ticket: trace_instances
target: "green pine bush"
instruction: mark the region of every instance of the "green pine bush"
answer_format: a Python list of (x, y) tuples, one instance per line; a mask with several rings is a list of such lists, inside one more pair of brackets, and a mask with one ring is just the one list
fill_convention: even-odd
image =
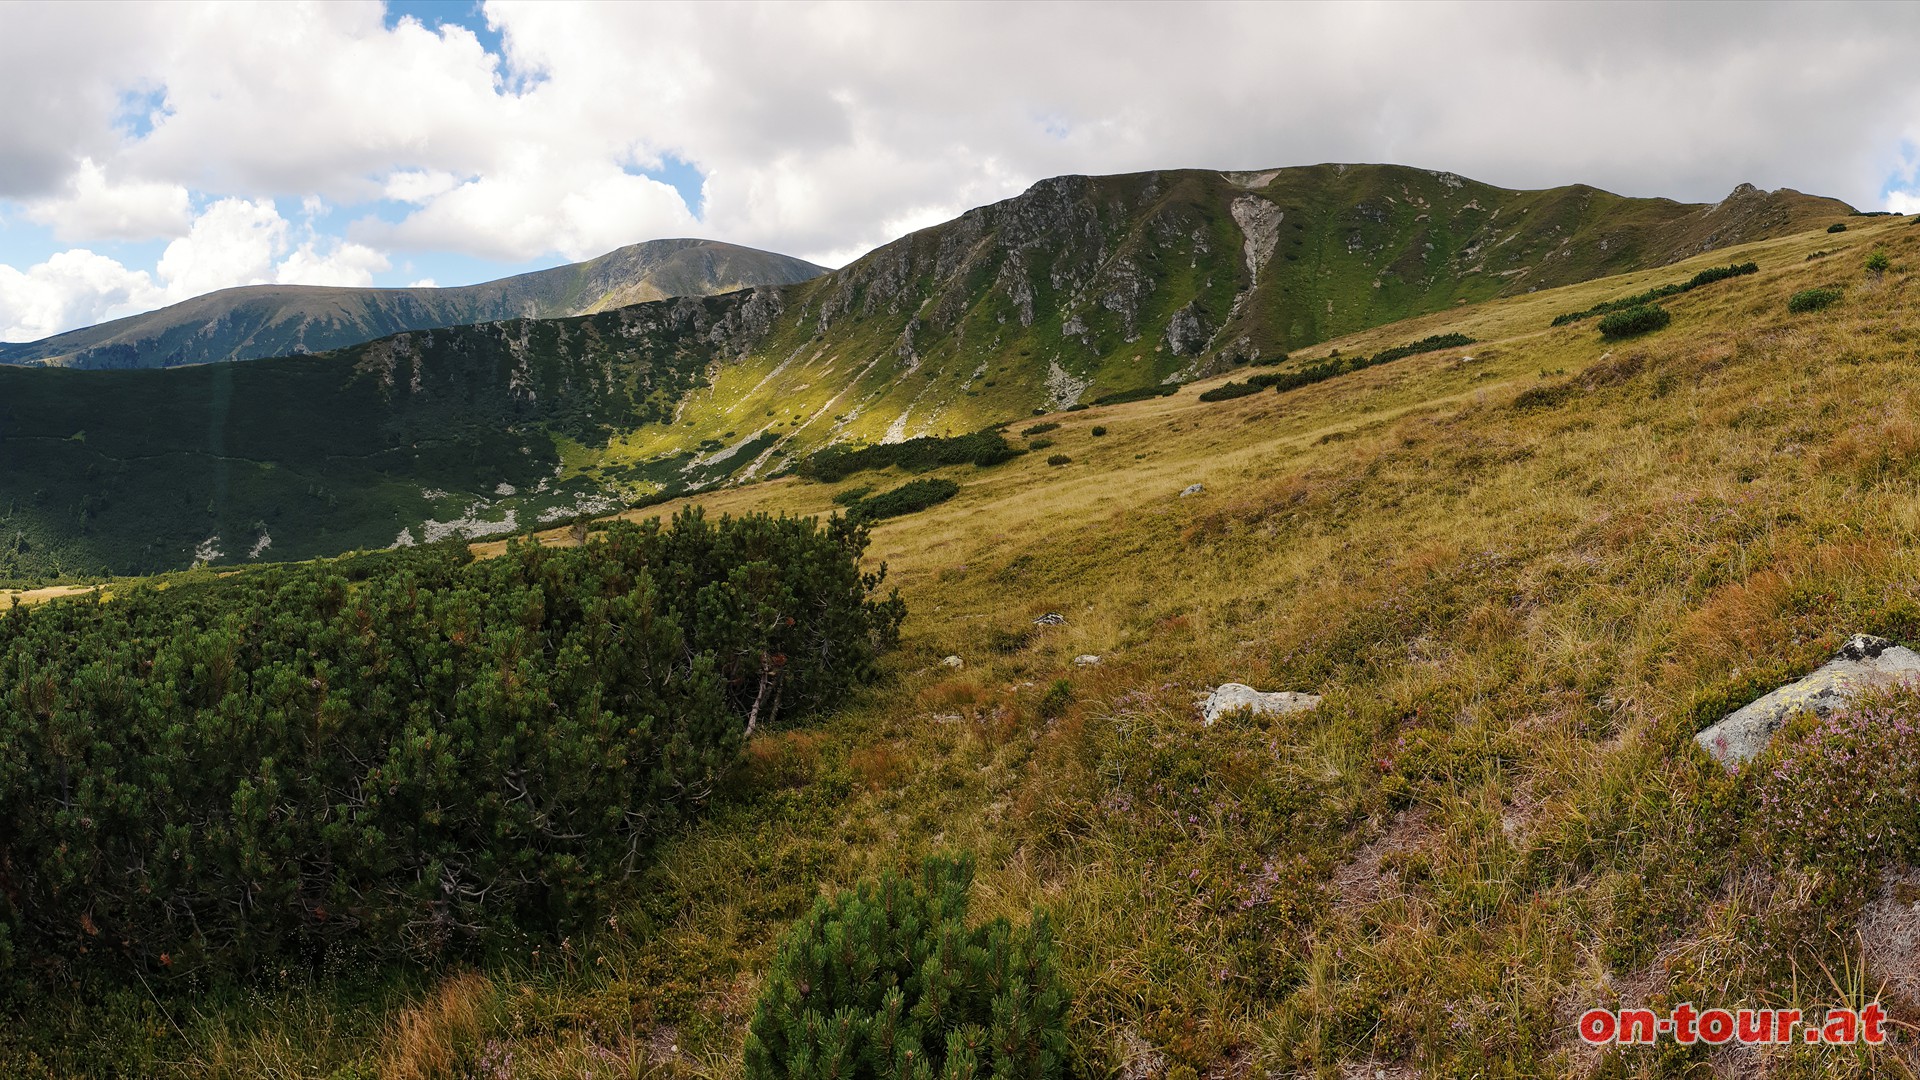
[(1050, 466), (1064, 466), (1069, 464), (1073, 461), (1070, 456), (1062, 453), (1056, 453), (1047, 458), (1046, 463)]
[(1798, 314), (1820, 310), (1840, 301), (1844, 295), (1838, 287), (1819, 287), (1798, 291), (1790, 297), (1788, 305), (1789, 312)]
[(1099, 396), (1094, 399), (1093, 405), (1102, 406), (1146, 400), (1157, 397), (1170, 396), (1177, 393), (1181, 385), (1177, 383), (1163, 383)]
[(1864, 265), (1868, 271), (1877, 275), (1885, 273), (1891, 266), (1891, 258), (1885, 250), (1875, 250), (1867, 256)]
[(836, 482), (857, 472), (897, 466), (908, 472), (923, 472), (944, 466), (971, 463), (982, 468), (1002, 463), (1022, 453), (994, 429), (953, 437), (929, 436), (861, 447), (831, 446), (811, 454), (795, 466), (794, 471), (803, 477), (825, 483)]
[(779, 949), (750, 1023), (743, 1053), (747, 1080), (985, 1080), (989, 1077), (1050, 1080), (1066, 1073), (1068, 1048), (1064, 1033), (1067, 997), (1057, 985), (1050, 927), (1037, 912), (1028, 927), (1014, 927), (1004, 917), (970, 929), (966, 923), (973, 860), (928, 858), (917, 881), (889, 873), (879, 882), (824, 898), (789, 933)]
[(943, 478), (928, 478), (909, 482), (882, 494), (861, 499), (850, 506), (849, 516), (871, 521), (918, 512), (951, 498), (960, 491), (957, 482)]
[(1847, 226), (1843, 223), (1836, 223), (1829, 226), (1827, 230), (1829, 234), (1841, 233), (1847, 231)]
[(0, 870), (0, 939), (16, 973), (65, 982), (91, 967), (180, 975), (238, 973), (340, 950), (362, 956), (399, 952), (425, 961), (531, 932), (567, 930), (603, 911), (606, 891), (645, 866), (653, 840), (685, 820), (738, 758), (748, 726), (829, 706), (878, 674), (877, 653), (897, 643), (902, 602), (876, 596), (883, 573), (863, 573), (864, 524), (755, 515), (711, 521), (692, 509), (666, 525), (618, 522), (575, 549), (512, 544), (503, 556), (475, 563), (459, 542), (355, 559), (255, 569), (234, 577), (12, 610), (0, 619)]
[(1666, 327), (1671, 321), (1670, 313), (1658, 305), (1646, 304), (1611, 313), (1600, 320), (1598, 328), (1603, 338), (1615, 340), (1656, 331)]

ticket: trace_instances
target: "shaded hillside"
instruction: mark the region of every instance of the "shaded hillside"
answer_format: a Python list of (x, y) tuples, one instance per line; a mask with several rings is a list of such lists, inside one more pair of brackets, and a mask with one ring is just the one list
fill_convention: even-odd
[(155, 311), (61, 334), (36, 342), (0, 346), (0, 362), (92, 368), (151, 368), (317, 352), (349, 346), (398, 332), (526, 317), (566, 317), (671, 297), (713, 295), (757, 286), (794, 284), (822, 273), (824, 268), (787, 256), (705, 240), (669, 239), (632, 245), (588, 261), (463, 287), (390, 289), (265, 285), (223, 290)]
[[(1109, 395), (1183, 381), (1363, 328), (1466, 303), (1669, 262), (1710, 248), (1822, 226), (1848, 208), (1831, 200), (1744, 188), (1714, 207), (1622, 198), (1584, 187), (1513, 193), (1444, 174), (1391, 166), (1319, 166), (1246, 176), (1194, 171), (1058, 179), (881, 248), (846, 268), (797, 285), (631, 307), (585, 320), (529, 320), (400, 334), (335, 355), (252, 361), (243, 375), (0, 370), (0, 496), (18, 506), (0, 525), (28, 545), (0, 564), (0, 576), (138, 570), (245, 559), (264, 532), (276, 556), (315, 554), (452, 531), (475, 535), (534, 524), (544, 516), (767, 476), (824, 445), (965, 432)], [(365, 373), (377, 360), (391, 388)], [(605, 297), (598, 284), (571, 295)]]
[(103, 372), (0, 367), (0, 576), (145, 572), (200, 563), (293, 558), (456, 535), (488, 535), (614, 506), (589, 486), (562, 477), (568, 447), (605, 441), (610, 432), (669, 421), (677, 402), (742, 331), (743, 319), (770, 318), (771, 296), (762, 305), (685, 298), (570, 319), (492, 323), (411, 334), (322, 355), (160, 370)]

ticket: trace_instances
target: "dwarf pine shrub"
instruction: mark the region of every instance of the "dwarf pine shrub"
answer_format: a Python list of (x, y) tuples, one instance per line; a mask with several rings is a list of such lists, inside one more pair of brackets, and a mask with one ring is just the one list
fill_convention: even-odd
[(1603, 302), (1587, 309), (1564, 313), (1554, 318), (1550, 324), (1556, 327), (1609, 313), (1654, 304), (1658, 301), (1727, 279), (1759, 273), (1758, 263), (1750, 262), (1710, 268), (1698, 272), (1686, 282), (1664, 284), (1641, 293)]
[(1598, 328), (1604, 339), (1615, 340), (1656, 331), (1665, 327), (1671, 322), (1671, 314), (1661, 307), (1649, 304), (1631, 308), (1606, 315), (1598, 324)]
[(1891, 258), (1885, 250), (1875, 250), (1867, 256), (1864, 265), (1866, 270), (1877, 275), (1885, 273), (1891, 266)]
[(1841, 233), (1847, 231), (1847, 226), (1843, 223), (1834, 223), (1828, 227), (1827, 232), (1831, 234)]
[(1179, 391), (1181, 384), (1175, 383), (1165, 383), (1107, 394), (1095, 398), (1092, 404), (1098, 406), (1127, 403), (1174, 395)]
[(945, 466), (970, 463), (980, 467), (996, 465), (1018, 456), (1022, 451), (1008, 443), (998, 431), (987, 430), (967, 435), (951, 437), (929, 436), (861, 447), (830, 446), (812, 454), (795, 466), (794, 471), (805, 478), (827, 483), (836, 482), (857, 472), (897, 466), (908, 472), (923, 472)]
[(1817, 287), (1798, 291), (1789, 298), (1788, 308), (1789, 312), (1798, 314), (1821, 310), (1834, 304), (1842, 299), (1843, 293), (1838, 287)]
[(960, 491), (957, 482), (943, 478), (930, 478), (912, 481), (884, 493), (861, 499), (850, 507), (850, 516), (868, 520), (877, 520), (918, 512), (951, 498)]
[(974, 866), (970, 857), (927, 859), (917, 881), (889, 873), (879, 882), (824, 898), (791, 930), (779, 949), (750, 1023), (743, 1053), (748, 1080), (966, 1080), (1007, 1077), (1047, 1080), (1065, 1075), (1068, 1048), (1064, 1033), (1067, 997), (1057, 985), (1051, 931), (1044, 917), (1036, 913), (1028, 927), (1014, 927), (1004, 917), (971, 929), (965, 924)]
[(876, 595), (882, 576), (860, 570), (864, 525), (755, 515), (709, 521), (695, 509), (664, 525), (617, 522), (578, 548), (511, 545), (503, 556), (473, 563), (463, 544), (247, 572), (232, 579), (122, 592), (109, 601), (53, 603), (0, 616), (0, 928), (16, 972), (63, 980), (86, 967), (182, 974), (236, 972), (341, 948), (430, 959), (467, 945), (575, 925), (602, 907), (605, 890), (644, 867), (653, 839), (686, 819), (735, 760), (751, 725), (830, 705), (877, 674), (877, 652), (896, 643), (904, 605)]
[(1260, 392), (1264, 387), (1253, 382), (1240, 382), (1230, 381), (1219, 386), (1200, 393), (1197, 398), (1204, 402), (1217, 402), (1251, 395)]
[(1068, 465), (1072, 462), (1072, 458), (1068, 455), (1062, 453), (1050, 455), (1046, 461), (1047, 465), (1056, 467)]

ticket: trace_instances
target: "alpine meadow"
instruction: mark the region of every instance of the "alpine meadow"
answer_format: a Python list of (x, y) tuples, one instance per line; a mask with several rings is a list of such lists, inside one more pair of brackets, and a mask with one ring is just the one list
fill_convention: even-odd
[[(142, 121), (124, 118), (97, 245), (1, 277), (0, 396), (0, 1077), (390, 1080), (1344, 1080), (1916, 1077), (1920, 1064), (1920, 221), (1893, 180), (1880, 208), (1728, 175), (1715, 202), (1621, 195), (1588, 184), (1511, 188), (1409, 163), (1045, 174), (987, 127), (993, 108), (1041, 115), (1047, 154), (1099, 155), (1155, 113), (1119, 90), (1099, 125), (1021, 81), (1009, 107), (986, 60), (961, 112), (938, 111), (941, 47), (912, 78), (881, 63), (818, 75), (880, 8), (646, 9), (645, 32), (689, 53), (671, 63), (607, 29), (635, 11), (487, 3), (276, 15), (358, 22), (343, 57), (381, 42), (480, 70), (499, 130), (441, 116), (454, 79), (302, 131), (310, 146), (395, 154), (299, 204), (244, 202), (240, 150), (210, 156), (193, 188), (169, 247), (138, 230), (162, 210), (167, 126), (203, 107), (177, 70)], [(1205, 5), (1075, 10), (1088, 40), (1056, 42), (1070, 75), (1136, 17), (1166, 32), (1168, 82), (1211, 74), (1181, 51), (1186, 19), (1345, 25), (1332, 5), (1257, 11)], [(870, 177), (781, 140), (911, 141), (908, 122), (942, 128), (1005, 187), (946, 177), (954, 210), (907, 183), (953, 158)], [(0, 246), (79, 234), (81, 214), (23, 180), (38, 142), (0, 126)], [(1753, 117), (1678, 74), (1659, 85), (1701, 150), (1667, 150), (1674, 192), (1709, 197), (1695, 164)], [(182, 296), (191, 242), (245, 211), (272, 258), (220, 287)], [(670, 148), (714, 94), (765, 171)], [(1591, 8), (1448, 9), (1529, 27), (1541, 73)], [(895, 240), (849, 248), (828, 204), (849, 184)], [(1296, 62), (1358, 131), (1372, 100), (1306, 49)], [(1480, 138), (1572, 168), (1563, 140), (1482, 119)], [(699, 26), (744, 50), (784, 27), (794, 68), (695, 49)], [(1720, 1014), (1783, 1009), (1803, 1025), (1784, 1037), (1714, 1035)], [(566, 97), (585, 55), (617, 59), (622, 99)], [(1562, 82), (1501, 61), (1501, 94), (1566, 108)], [(1581, 104), (1596, 142), (1661, 185), (1600, 104)], [(1598, 30), (1578, 100), (1625, 85)], [(1447, 127), (1493, 180), (1536, 176)], [(1014, 4), (995, 13), (1026, 34), (1065, 10)], [(285, 142), (273, 167), (321, 175), (317, 149)], [(1193, 111), (1180, 116), (1264, 146), (1268, 130)], [(545, 160), (619, 143), (606, 174)], [(58, 309), (54, 284), (138, 298)], [(0, 8), (37, 42), (54, 7)], [(1392, 92), (1486, 102), (1467, 75), (1458, 84)], [(893, 89), (892, 112), (859, 113), (865, 79)], [(407, 139), (381, 128), (387, 112), (439, 118)], [(1701, 36), (1701, 64), (1732, 81), (1721, 37)], [(1806, 13), (1759, 7), (1754, 42)], [(1428, 47), (1367, 22), (1408, 65)], [(897, 17), (973, 28), (978, 8)], [(499, 146), (504, 165), (455, 153), (463, 138)], [(1680, 129), (1636, 113), (1649, 147)], [(195, 35), (253, 9), (202, 10)]]

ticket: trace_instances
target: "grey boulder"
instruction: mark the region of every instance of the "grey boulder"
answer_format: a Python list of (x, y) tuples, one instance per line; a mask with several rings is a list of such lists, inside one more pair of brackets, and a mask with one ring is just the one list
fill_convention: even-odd
[(1731, 770), (1762, 754), (1775, 732), (1795, 716), (1805, 711), (1823, 717), (1845, 707), (1861, 691), (1920, 679), (1920, 654), (1881, 638), (1856, 634), (1838, 652), (1834, 658), (1807, 676), (1786, 685), (1732, 713), (1694, 737), (1713, 758)]
[(1210, 725), (1221, 717), (1244, 711), (1257, 715), (1281, 715), (1315, 709), (1322, 701), (1319, 695), (1286, 691), (1274, 692), (1262, 692), (1244, 684), (1228, 683), (1221, 685), (1209, 694), (1201, 707), (1206, 723)]

